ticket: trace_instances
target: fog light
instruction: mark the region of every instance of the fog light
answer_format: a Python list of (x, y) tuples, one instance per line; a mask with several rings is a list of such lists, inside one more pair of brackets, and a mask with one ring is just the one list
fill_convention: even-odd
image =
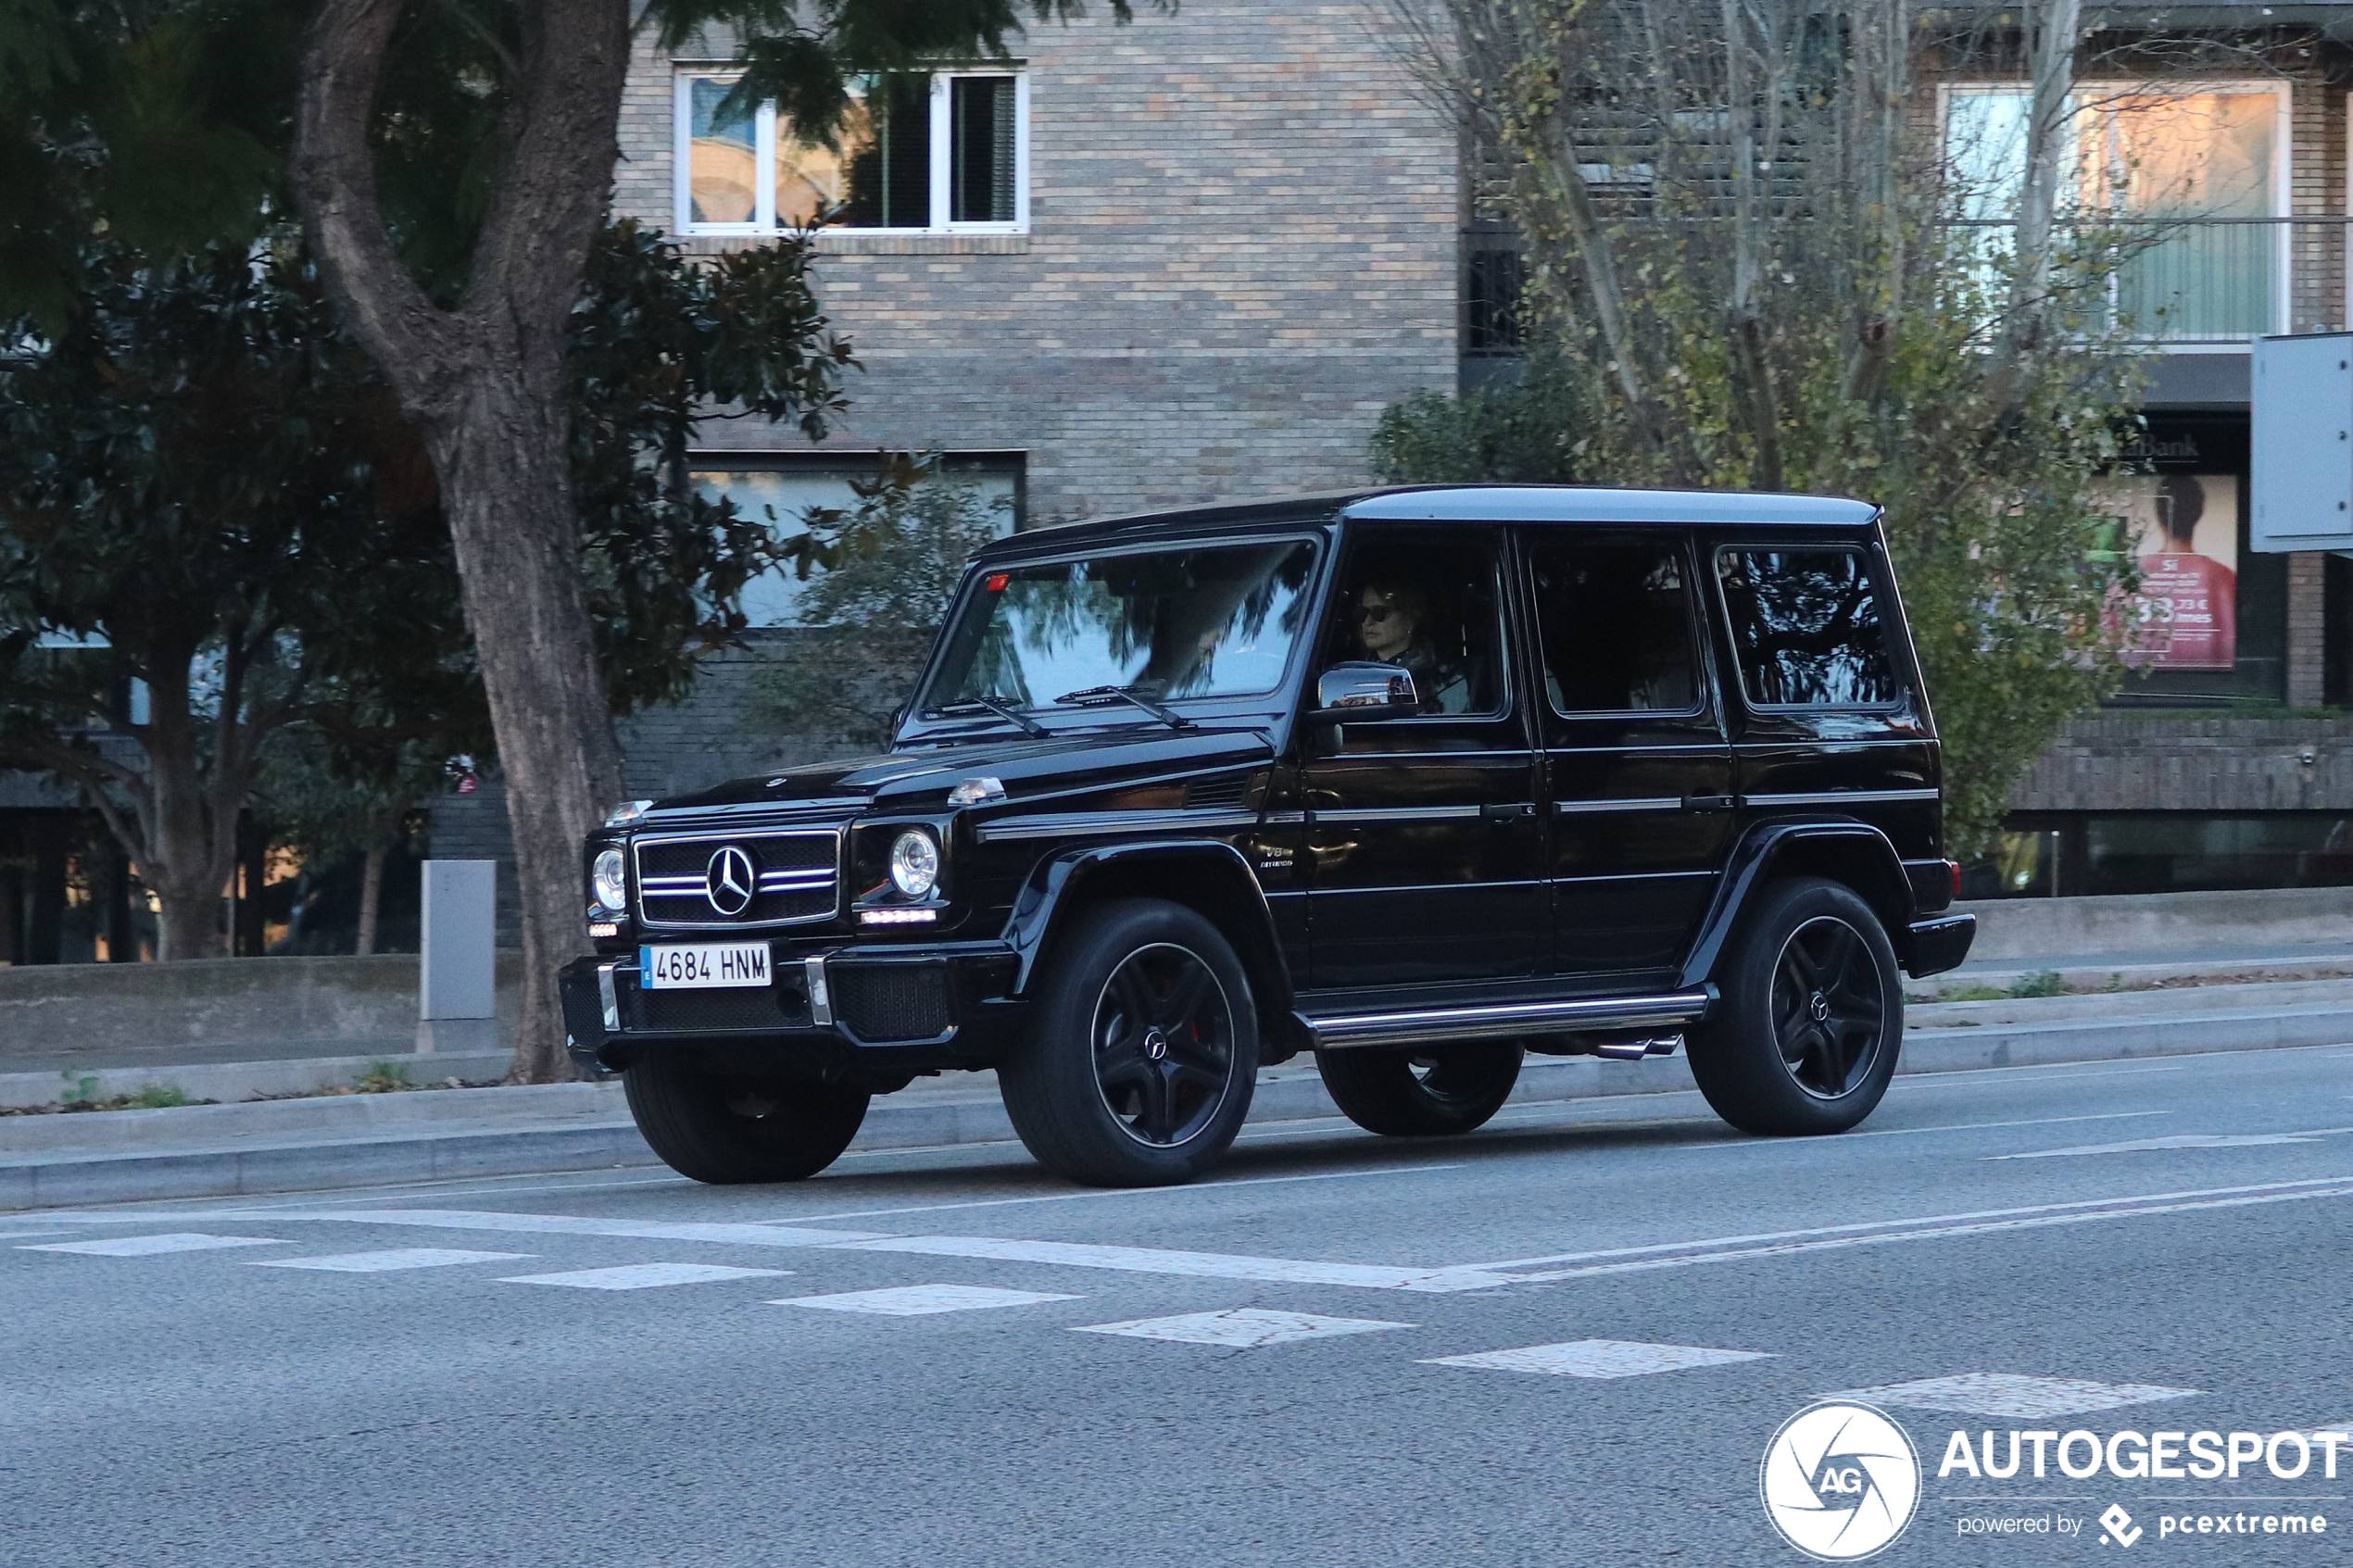
[(919, 829), (912, 829), (900, 834), (890, 847), (889, 872), (893, 884), (901, 895), (912, 898), (923, 898), (931, 894), (937, 883), (939, 862), (938, 847), (928, 833)]

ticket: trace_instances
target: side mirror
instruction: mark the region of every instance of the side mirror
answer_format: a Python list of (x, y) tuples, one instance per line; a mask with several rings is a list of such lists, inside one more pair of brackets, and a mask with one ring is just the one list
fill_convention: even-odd
[(1416, 716), (1422, 712), (1412, 673), (1401, 666), (1371, 661), (1345, 661), (1329, 666), (1318, 679), (1316, 717), (1328, 721), (1353, 722)]

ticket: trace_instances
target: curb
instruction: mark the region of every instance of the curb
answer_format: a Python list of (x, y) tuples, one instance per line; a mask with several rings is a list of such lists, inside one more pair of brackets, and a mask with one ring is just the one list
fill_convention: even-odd
[(149, 1088), (173, 1087), (192, 1099), (229, 1102), (261, 1095), (295, 1094), (348, 1085), (385, 1063), (405, 1070), (411, 1083), (422, 1084), (453, 1077), (472, 1081), (503, 1078), (512, 1060), (511, 1051), (448, 1053), (393, 1053), (156, 1067), (0, 1073), (0, 1107), (28, 1107), (57, 1103), (65, 1090), (86, 1088), (86, 1098), (99, 1099), (133, 1095)]
[[(458, 1096), (488, 1109), (528, 1095), (546, 1098), (546, 1115), (501, 1115), (497, 1125), (471, 1127), (447, 1120), (404, 1128), (378, 1110), (378, 1124), (358, 1134), (316, 1124), (296, 1137), (220, 1146), (113, 1151), (73, 1147), (0, 1154), (0, 1211), (189, 1198), (211, 1198), (657, 1165), (657, 1160), (625, 1116), (617, 1116), (618, 1085), (561, 1085), (530, 1088), (437, 1091), (430, 1098), (458, 1110)], [(2218, 1010), (2191, 1015), (1908, 1031), (1899, 1073), (1906, 1075), (2353, 1043), (2353, 1009), (2318, 1006)], [(967, 1085), (876, 1100), (849, 1153), (1010, 1143), (1015, 1136), (988, 1078)], [(1609, 1096), (1675, 1093), (1695, 1087), (1680, 1055), (1639, 1064), (1588, 1059), (1531, 1058), (1510, 1098), (1514, 1104), (1554, 1103)], [(1312, 1066), (1284, 1065), (1263, 1073), (1249, 1119), (1252, 1124), (1337, 1118), (1340, 1114)], [(189, 1117), (188, 1110), (106, 1113), (159, 1119)], [(366, 1106), (358, 1097), (323, 1102), (273, 1102), (285, 1105)], [(371, 1097), (407, 1110), (408, 1097)]]

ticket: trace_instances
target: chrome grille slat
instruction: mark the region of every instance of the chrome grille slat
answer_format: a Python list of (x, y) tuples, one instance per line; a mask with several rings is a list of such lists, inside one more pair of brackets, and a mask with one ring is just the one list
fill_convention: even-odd
[[(837, 912), (843, 826), (825, 827), (760, 827), (731, 834), (702, 832), (647, 835), (632, 842), (639, 914), (648, 931), (752, 931), (826, 920)], [(717, 914), (707, 897), (706, 873), (711, 855), (731, 845), (749, 853), (757, 872), (754, 902), (742, 917), (731, 919)]]

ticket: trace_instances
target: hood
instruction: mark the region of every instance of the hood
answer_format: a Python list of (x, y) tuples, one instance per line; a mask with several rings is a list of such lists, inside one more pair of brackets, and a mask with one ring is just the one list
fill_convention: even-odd
[(1091, 731), (1046, 738), (994, 737), (940, 746), (802, 765), (726, 783), (698, 793), (661, 799), (655, 809), (740, 805), (775, 807), (819, 800), (899, 810), (929, 810), (942, 808), (947, 791), (967, 776), (987, 775), (1001, 781), (1010, 803), (1031, 796), (1262, 764), (1274, 756), (1268, 735), (1257, 729), (1209, 729), (1177, 732), (1155, 725), (1130, 730)]

